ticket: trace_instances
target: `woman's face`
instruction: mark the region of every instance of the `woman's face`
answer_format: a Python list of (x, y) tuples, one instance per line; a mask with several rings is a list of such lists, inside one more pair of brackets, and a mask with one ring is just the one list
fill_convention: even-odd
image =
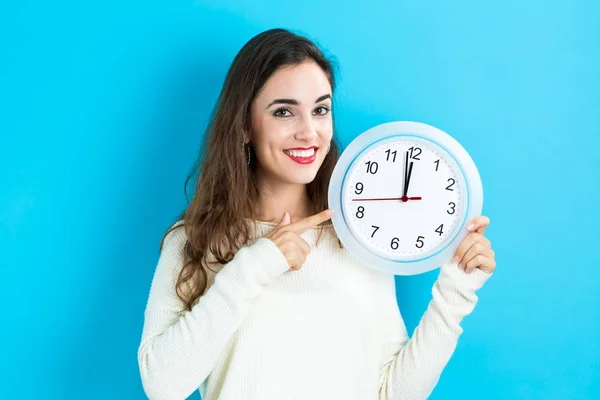
[(332, 95), (331, 86), (323, 70), (313, 61), (308, 61), (298, 65), (282, 67), (269, 78), (253, 102), (251, 108), (251, 142), (257, 158), (257, 173), (271, 183), (288, 183), (307, 184), (313, 180), (325, 157), (333, 132), (333, 126), (331, 113)]

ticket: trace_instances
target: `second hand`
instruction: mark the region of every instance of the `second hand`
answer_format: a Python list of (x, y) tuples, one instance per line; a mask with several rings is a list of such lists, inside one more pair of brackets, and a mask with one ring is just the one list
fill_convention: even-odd
[(396, 201), (400, 200), (401, 201), (406, 202), (410, 200), (422, 200), (422, 197), (413, 197), (401, 196), (403, 197), (387, 198), (378, 198), (358, 199), (352, 199), (352, 201), (392, 201), (396, 200)]

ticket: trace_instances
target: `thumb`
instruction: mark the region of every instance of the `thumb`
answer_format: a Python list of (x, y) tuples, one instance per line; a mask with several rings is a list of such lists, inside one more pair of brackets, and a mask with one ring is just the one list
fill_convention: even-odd
[(279, 227), (283, 226), (291, 224), (290, 223), (290, 217), (288, 213), (286, 212), (284, 212), (284, 214), (279, 224), (278, 225)]

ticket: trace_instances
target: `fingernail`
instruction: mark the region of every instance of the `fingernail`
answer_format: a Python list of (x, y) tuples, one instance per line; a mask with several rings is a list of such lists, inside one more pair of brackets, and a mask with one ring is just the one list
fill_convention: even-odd
[(460, 269), (463, 269), (463, 264), (461, 263), (459, 263), (458, 266)]
[(467, 226), (467, 230), (471, 231), (474, 227), (474, 224), (470, 224)]
[(460, 259), (461, 258), (457, 255), (454, 257), (454, 261), (458, 262)]

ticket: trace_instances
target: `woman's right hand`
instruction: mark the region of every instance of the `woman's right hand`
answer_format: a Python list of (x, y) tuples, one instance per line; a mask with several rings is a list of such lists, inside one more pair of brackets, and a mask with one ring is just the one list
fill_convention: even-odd
[(290, 218), (289, 213), (285, 212), (281, 221), (273, 230), (264, 236), (272, 241), (280, 250), (287, 260), (290, 267), (288, 271), (299, 270), (305, 262), (307, 257), (311, 250), (310, 246), (300, 235), (309, 229), (313, 228), (332, 217), (333, 213), (333, 209), (328, 209), (316, 214), (305, 218), (292, 224), (290, 222)]

